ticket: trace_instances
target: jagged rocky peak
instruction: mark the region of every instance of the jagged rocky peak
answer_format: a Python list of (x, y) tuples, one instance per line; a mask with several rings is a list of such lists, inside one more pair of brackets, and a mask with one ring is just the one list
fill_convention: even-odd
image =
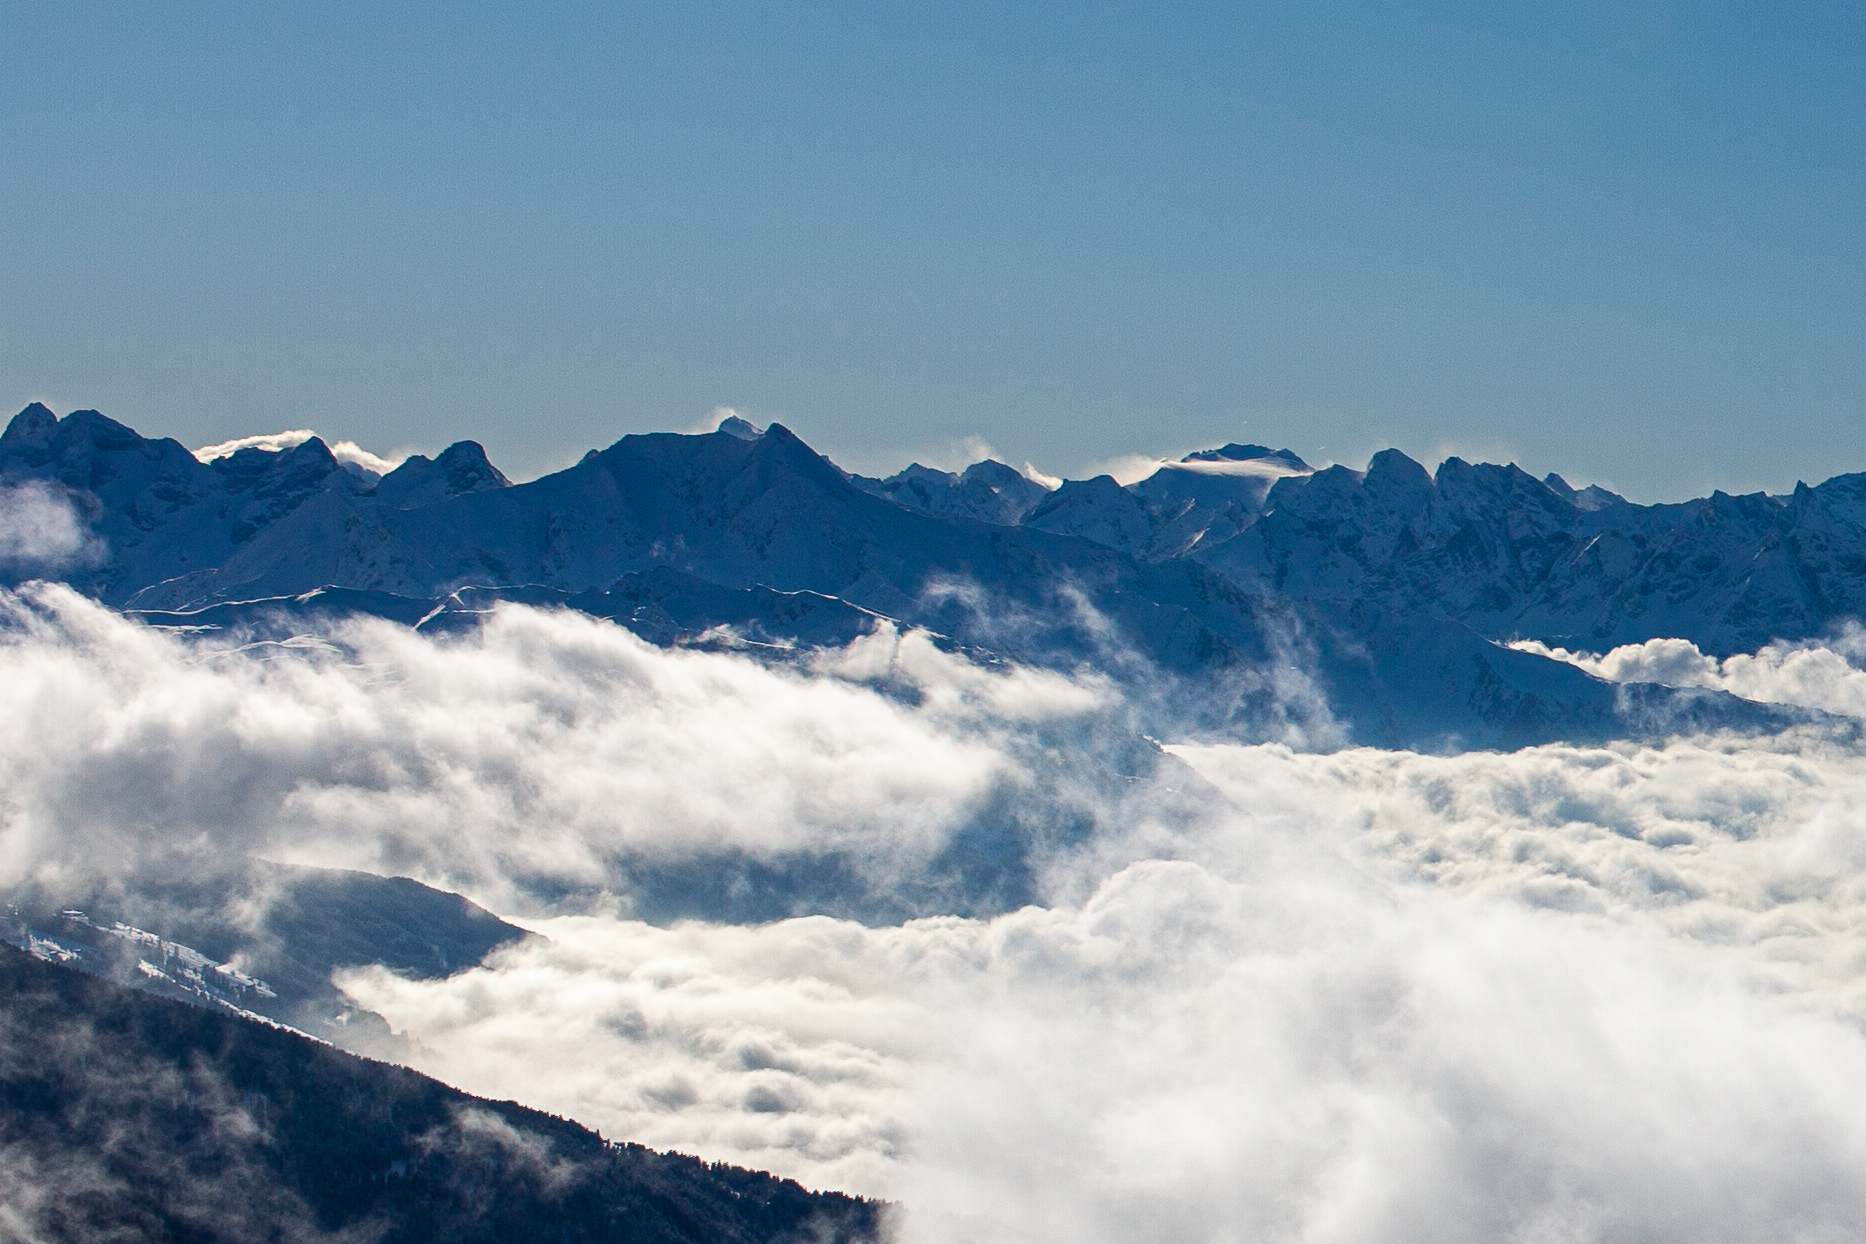
[(959, 476), (961, 482), (978, 480), (994, 488), (1009, 486), (1034, 485), (1039, 493), (1051, 491), (1051, 486), (1033, 479), (1022, 471), (994, 459), (983, 459), (968, 466)]
[(1429, 489), (1433, 486), (1434, 477), (1423, 465), (1397, 448), (1389, 448), (1375, 453), (1370, 459), (1363, 477), (1363, 484), (1370, 489), (1385, 489), (1408, 493)]
[(1050, 494), (1048, 488), (1005, 463), (986, 458), (967, 467), (962, 473), (947, 472), (915, 463), (883, 480), (852, 476), (851, 481), (857, 487), (912, 509), (969, 518), (997, 525), (1016, 526)]
[(286, 455), (295, 453), (316, 442), (311, 456), (315, 458), (317, 450), (322, 450), (325, 456), (330, 456), (328, 448), (320, 438), (313, 438), (283, 447), (249, 445), (210, 459), (207, 465), (224, 476), (239, 477), (258, 476), (269, 472), (285, 460)]
[(1625, 498), (1598, 485), (1589, 485), (1581, 489), (1575, 489), (1559, 474), (1551, 472), (1542, 480), (1550, 489), (1579, 509), (1591, 512), (1617, 506), (1630, 504)]
[(254, 447), (246, 447), (214, 460), (209, 464), (214, 471), (233, 479), (254, 480), (264, 477), (264, 483), (256, 485), (262, 493), (310, 488), (331, 475), (351, 479), (321, 437), (313, 436), (297, 444), (277, 450)]
[(57, 421), (48, 440), (52, 443), (70, 445), (86, 441), (94, 449), (108, 451), (132, 449), (142, 445), (145, 440), (136, 431), (92, 409), (70, 411), (63, 419)]
[(21, 410), (10, 422), (4, 433), (0, 435), (0, 441), (11, 442), (43, 439), (54, 429), (58, 421), (57, 416), (41, 402), (33, 401)]
[(379, 500), (399, 508), (410, 509), (470, 493), (509, 487), (511, 482), (490, 461), (479, 442), (463, 440), (453, 443), (433, 459), (413, 454), (399, 466), (381, 479), (376, 488), (376, 495)]
[(456, 493), (509, 486), (511, 481), (491, 463), (483, 447), (477, 441), (463, 440), (449, 445), (435, 460), (435, 467), (447, 475)]
[(742, 440), (753, 441), (759, 439), (765, 432), (748, 421), (736, 415), (730, 415), (719, 424), (716, 431)]

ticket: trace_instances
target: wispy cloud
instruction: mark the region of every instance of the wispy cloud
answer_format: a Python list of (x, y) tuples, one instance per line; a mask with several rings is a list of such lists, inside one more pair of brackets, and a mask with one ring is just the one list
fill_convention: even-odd
[[(255, 448), (271, 452), (278, 452), (295, 447), (313, 438), (317, 433), (310, 429), (297, 429), (241, 437), (198, 448), (192, 451), (195, 457), (204, 463), (228, 456), (242, 449)], [(364, 449), (350, 439), (329, 444), (330, 453), (339, 461), (354, 464), (381, 476), (392, 471), (408, 457), (410, 451), (399, 451), (388, 457), (382, 457)]]
[(1112, 477), (1123, 486), (1143, 480), (1154, 474), (1168, 460), (1144, 454), (1125, 454), (1084, 467), (1083, 478), (1090, 478), (1104, 474)]
[(93, 565), (101, 560), (105, 552), (102, 540), (93, 533), (70, 499), (51, 486), (36, 480), (16, 485), (0, 486), (0, 569), (50, 572), (76, 565)]
[(255, 448), (270, 452), (278, 452), (295, 447), (309, 440), (317, 434), (313, 429), (297, 429), (272, 433), (256, 434), (231, 439), (195, 449), (191, 452), (201, 462), (211, 462), (219, 458), (229, 456), (243, 449)]

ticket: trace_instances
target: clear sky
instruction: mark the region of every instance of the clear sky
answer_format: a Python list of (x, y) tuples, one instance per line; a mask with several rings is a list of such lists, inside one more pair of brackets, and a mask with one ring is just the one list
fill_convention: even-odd
[(786, 424), (849, 467), (887, 471), (978, 436), (1006, 459), (1076, 476), (1111, 458), (1251, 439), (1354, 465), (1389, 443), (1425, 460), (1453, 452), (1611, 484), (1644, 501), (1790, 485), (1866, 466), (1866, 12), (1860, 5), (578, 5), (6, 5), (0, 41), (0, 397), (98, 408), (145, 431), (199, 443), (302, 425), (382, 451), (478, 438), (512, 475), (541, 473), (630, 431), (691, 427), (718, 405)]

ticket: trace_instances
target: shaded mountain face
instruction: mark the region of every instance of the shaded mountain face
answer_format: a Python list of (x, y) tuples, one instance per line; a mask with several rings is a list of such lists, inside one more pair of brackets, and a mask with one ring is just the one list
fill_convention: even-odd
[[(0, 439), (0, 481), (56, 489), (101, 539), (106, 555), (63, 574), (107, 602), (178, 624), (268, 598), (275, 610), (350, 608), (427, 624), (459, 623), (499, 598), (564, 605), (615, 618), (658, 643), (685, 642), (722, 625), (767, 648), (839, 642), (882, 619), (932, 629), (961, 646), (1052, 667), (1097, 666), (1139, 685), (1184, 680), (1159, 728), (1247, 737), (1268, 717), (1264, 671), (1305, 670), (1352, 741), (1440, 746), (1503, 745), (1624, 733), (1677, 698), (1660, 687), (1630, 695), (1563, 664), (1505, 650), (1492, 641), (1525, 637), (1584, 648), (1675, 635), (1721, 654), (1819, 633), (1866, 600), (1866, 477), (1842, 476), (1788, 498), (1716, 496), (1678, 506), (1634, 506), (1606, 492), (1450, 458), (1435, 474), (1390, 449), (1363, 471), (1311, 468), (1289, 451), (1237, 444), (1192, 455), (1127, 488), (1104, 476), (1047, 490), (1000, 463), (978, 463), (960, 476), (914, 467), (883, 482), (850, 477), (784, 429), (730, 421), (714, 434), (628, 436), (559, 473), (511, 486), (470, 441), (371, 482), (341, 470), (318, 439), (278, 453), (249, 448), (205, 465), (173, 440), (149, 440), (91, 411), (62, 418), (29, 406)], [(1696, 695), (1679, 710), (1746, 723), (1767, 711)], [(1413, 653), (1437, 653), (1428, 679)]]
[(310, 1239), (330, 1236), (357, 1241), (596, 1241), (853, 1244), (880, 1238), (880, 1205), (836, 1194), (813, 1193), (772, 1176), (611, 1142), (573, 1123), (512, 1104), (477, 1100), (416, 1073), (349, 1055), (275, 1027), (132, 993), (98, 978), (61, 970), (0, 945), (0, 1151), (4, 1149), (8, 1237), (45, 1241)]
[[(463, 586), (535, 585), (568, 593), (611, 592), (628, 576), (670, 570), (725, 590), (817, 593), (868, 611), (974, 640), (988, 637), (1020, 656), (1051, 661), (1092, 651), (1099, 625), (1081, 606), (1115, 617), (1158, 659), (1184, 669), (1258, 659), (1263, 635), (1251, 606), (1192, 563), (1148, 568), (1092, 542), (909, 509), (863, 491), (779, 425), (751, 438), (736, 432), (628, 437), (563, 472), (511, 487), (486, 486), (484, 471), (465, 471), (466, 490), (420, 505), (420, 487), (381, 496), (400, 470), (372, 490), (336, 467), (323, 443), (314, 439), (280, 454), (247, 449), (205, 466), (174, 441), (151, 441), (87, 411), (44, 426), (35, 415), (0, 448), (0, 478), (47, 481), (65, 490), (110, 548), (105, 565), (65, 576), (113, 605), (174, 614), (239, 600), (299, 596), (328, 587), (414, 599), (442, 597)], [(1005, 625), (1003, 609), (980, 611), (980, 596), (1012, 607), (1031, 624)]]
[(199, 1005), (252, 1012), (362, 1053), (389, 1057), (398, 1051), (385, 1022), (354, 1007), (331, 982), (337, 969), (377, 964), (416, 979), (440, 978), (476, 965), (494, 950), (529, 935), (463, 898), (404, 878), (247, 860), (218, 863), (196, 860), (175, 868), (146, 867), (78, 888), (50, 891), (39, 885), (5, 895), (4, 940), (84, 971)]

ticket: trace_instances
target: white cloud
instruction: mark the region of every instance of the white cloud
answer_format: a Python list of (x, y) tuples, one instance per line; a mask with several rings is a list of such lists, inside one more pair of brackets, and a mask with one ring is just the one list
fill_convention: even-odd
[(1118, 483), (1124, 486), (1146, 479), (1167, 463), (1168, 459), (1142, 454), (1124, 454), (1084, 468), (1083, 479), (1105, 474), (1112, 476)]
[(1073, 863), (1097, 880), (1085, 900), (978, 921), (940, 918), (879, 930), (815, 918), (750, 929), (691, 924), (668, 930), (597, 916), (545, 923), (548, 937), (451, 981), (412, 984), (376, 972), (347, 981), (360, 999), (431, 1048), (429, 1069), (467, 1087), (568, 1112), (613, 1132), (901, 1199), (919, 1213), (906, 1239), (1143, 1240), (1840, 1239), (1866, 1224), (1866, 1189), (1852, 1173), (1866, 1154), (1866, 995), (1856, 973), (1866, 948), (1866, 754), (1806, 730), (1766, 741), (1712, 737), (1657, 746), (1551, 747), (1447, 757), (1358, 749), (1317, 756), (1274, 745), (1173, 747), (1211, 786), (1206, 816), (1191, 824), (1127, 804), (1113, 842)]
[(1374, 883), (1363, 874), (1288, 860), (1234, 877), (1193, 861), (1142, 861), (1115, 874), (1080, 908), (1026, 909), (988, 922), (944, 918), (877, 930), (814, 918), (755, 929), (563, 919), (541, 926), (551, 940), (510, 949), (486, 967), (443, 982), (410, 983), (377, 971), (345, 980), (357, 997), (434, 1051), (420, 1065), (470, 1089), (571, 1113), (616, 1135), (778, 1169), (812, 1183), (890, 1194), (911, 1208), (907, 1241), (946, 1239), (950, 1221), (968, 1217), (967, 1237), (1023, 1241), (1657, 1239), (1829, 1238), (1866, 1220), (1866, 1190), (1853, 1175), (1866, 1153), (1866, 1049), (1854, 1028), (1749, 991), (1713, 954), (1609, 921)]
[(206, 463), (222, 457), (229, 456), (244, 448), (256, 448), (269, 452), (278, 452), (295, 447), (317, 435), (313, 429), (298, 429), (274, 433), (258, 434), (235, 438), (195, 449), (191, 452), (200, 461)]
[[(613, 889), (618, 857), (844, 851), (879, 878), (907, 878), (985, 802), (1078, 802), (1088, 836), (1043, 858), (1045, 903), (984, 920), (942, 916), (879, 929), (820, 917), (753, 926), (637, 923), (619, 895), (534, 924), (546, 935), (443, 982), (352, 972), (345, 987), (420, 1042), (422, 1066), (465, 1088), (565, 1113), (619, 1136), (899, 1198), (914, 1209), (904, 1244), (928, 1240), (1670, 1241), (1855, 1239), (1866, 1222), (1866, 811), (1866, 748), (1835, 731), (1442, 756), (1354, 749), (1319, 755), (1276, 745), (1174, 746), (1166, 778), (1137, 781), (1098, 751), (1121, 696), (1103, 679), (970, 666), (917, 635), (879, 634), (776, 670), (734, 655), (653, 649), (614, 626), (572, 614), (501, 607), (479, 633), (439, 638), (364, 620), (279, 645), (186, 639), (131, 624), (64, 588), (35, 585), (0, 600), (0, 864), (11, 877), (126, 864), (168, 847), (237, 852), (423, 876), (507, 906), (539, 883)], [(1849, 640), (1715, 663), (1714, 675), (1837, 703), (1850, 684)], [(1700, 653), (1662, 647), (1611, 666), (1707, 677)], [(1102, 785), (1053, 777), (1070, 764), (1111, 770)]]
[(1043, 472), (1027, 460), (1021, 469), (1021, 473), (1026, 478), (1052, 491), (1058, 490), (1065, 481), (1062, 477), (1048, 474)]
[(1723, 737), (1673, 740), (1662, 745), (1546, 746), (1515, 752), (1433, 756), (1358, 748), (1320, 756), (1278, 747), (1177, 747), (1169, 749), (1264, 823), (1351, 844), (1402, 878), (1553, 911), (1625, 921), (1739, 956), (1742, 970), (1759, 988), (1817, 999), (1824, 1008), (1866, 1016), (1866, 982), (1855, 981), (1855, 964), (1866, 957), (1866, 813), (1866, 753), (1821, 732), (1801, 729), (1770, 739)]
[[(109, 865), (178, 844), (209, 851), (258, 851), (286, 860), (415, 875), (508, 903), (523, 880), (600, 889), (618, 884), (622, 857), (677, 860), (730, 851), (765, 859), (809, 851), (845, 851), (887, 877), (935, 853), (979, 805), (1028, 781), (1009, 736), (1044, 718), (1088, 712), (1108, 694), (1100, 683), (1022, 670), (993, 675), (938, 652), (923, 635), (880, 634), (820, 661), (816, 675), (772, 669), (733, 655), (655, 649), (618, 626), (572, 613), (501, 607), (473, 634), (441, 640), (373, 619), (343, 623), (324, 637), (249, 646), (176, 638), (127, 621), (59, 586), (35, 585), (0, 597), (1, 875)], [(889, 681), (881, 691), (859, 681), (871, 675)]]
[(103, 542), (90, 531), (67, 498), (42, 482), (31, 481), (16, 485), (0, 486), (0, 568), (47, 570), (74, 565), (93, 564), (103, 556)]
[(335, 460), (361, 467), (379, 476), (385, 475), (394, 470), (408, 457), (410, 451), (404, 450), (387, 457), (382, 457), (363, 449), (353, 441), (342, 440), (328, 446)]
[(1725, 691), (1747, 699), (1800, 706), (1857, 718), (1866, 718), (1866, 644), (1866, 629), (1849, 622), (1839, 635), (1820, 641), (1777, 641), (1752, 654), (1736, 654), (1720, 662), (1686, 639), (1664, 638), (1616, 647), (1603, 655), (1548, 646), (1538, 641), (1517, 641), (1512, 647), (1570, 663), (1596, 676), (1615, 682), (1654, 682), (1676, 687), (1702, 687)]

